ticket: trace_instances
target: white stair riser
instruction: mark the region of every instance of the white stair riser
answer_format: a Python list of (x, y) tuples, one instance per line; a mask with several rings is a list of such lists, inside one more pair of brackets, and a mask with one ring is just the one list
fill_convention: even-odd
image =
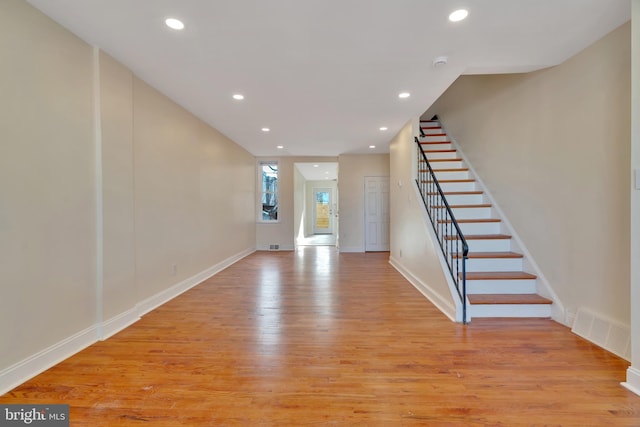
[(479, 204), (483, 203), (484, 200), (482, 194), (467, 194), (463, 195), (445, 195), (447, 202), (451, 205)]
[(466, 268), (467, 272), (497, 272), (518, 271), (522, 270), (522, 258), (468, 258)]
[(441, 127), (434, 127), (433, 125), (430, 125), (423, 127), (422, 130), (425, 135), (436, 134), (443, 134), (444, 132)]
[(420, 137), (420, 141), (423, 142), (440, 142), (449, 141), (448, 135), (444, 134), (433, 134), (429, 135), (430, 134), (423, 136)]
[(445, 192), (466, 191), (472, 191), (476, 190), (476, 182), (464, 182), (446, 183), (440, 182), (441, 189)]
[(490, 218), (492, 213), (491, 212), (491, 208), (452, 208), (453, 214), (456, 219), (477, 219)]
[[(457, 152), (453, 151), (455, 152), (427, 152), (425, 153), (427, 157), (430, 161), (434, 159), (447, 159), (456, 158), (457, 156)], [(434, 150), (449, 150), (446, 148), (431, 148)]]
[(464, 235), (479, 234), (500, 234), (500, 223), (496, 222), (486, 223), (479, 222), (477, 223), (459, 223), (460, 229)]
[(529, 317), (546, 318), (551, 317), (551, 306), (548, 304), (486, 304), (478, 305), (470, 305), (468, 308), (469, 313), (472, 318), (493, 317)]
[(468, 294), (521, 294), (536, 293), (536, 279), (529, 279), (527, 280), (467, 280), (466, 287)]
[(423, 149), (423, 150), (427, 151), (428, 150), (449, 150), (454, 149), (451, 143), (447, 143), (429, 144), (421, 144)]
[(456, 179), (454, 180), (463, 179), (468, 179), (469, 177), (469, 172), (467, 171), (440, 171), (434, 170), (435, 175), (438, 180), (449, 180)]
[(468, 239), (467, 242), (470, 251), (477, 252), (505, 252), (511, 250), (510, 239), (488, 239), (484, 240)]
[(430, 164), (433, 170), (434, 169), (449, 169), (462, 168), (463, 166), (462, 161), (460, 160), (454, 161), (456, 160), (446, 161), (448, 160), (445, 160), (441, 161), (431, 161)]

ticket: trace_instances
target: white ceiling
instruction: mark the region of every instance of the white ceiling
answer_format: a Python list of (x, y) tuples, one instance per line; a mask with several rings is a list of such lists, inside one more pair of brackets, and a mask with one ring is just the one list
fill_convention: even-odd
[(301, 162), (295, 164), (296, 167), (306, 180), (321, 181), (326, 181), (337, 180), (338, 176), (338, 163), (332, 162), (319, 162), (309, 163)]
[[(630, 19), (630, 0), (234, 0), (27, 0), (32, 4), (91, 44), (99, 47), (130, 68), (135, 74), (257, 156), (336, 156), (343, 153), (388, 152), (390, 138), (410, 119), (420, 116), (460, 74), (523, 72), (558, 64)], [(459, 23), (448, 22), (447, 15), (459, 6), (469, 9), (469, 18)], [(187, 24), (180, 33), (163, 25), (166, 17), (177, 17)], [(448, 65), (435, 68), (432, 61), (439, 56), (448, 56)], [(396, 95), (403, 90), (411, 93), (411, 97), (401, 101)], [(244, 93), (244, 101), (232, 100), (233, 93)], [(270, 133), (261, 132), (261, 127), (270, 127)], [(382, 125), (390, 128), (385, 132), (378, 130)]]

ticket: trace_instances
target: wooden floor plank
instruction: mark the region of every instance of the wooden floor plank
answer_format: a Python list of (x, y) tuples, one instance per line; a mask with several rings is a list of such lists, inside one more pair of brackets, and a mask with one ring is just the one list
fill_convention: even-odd
[(331, 247), (304, 247), (295, 252), (257, 252), (143, 317), (140, 321), (109, 339), (92, 346), (0, 397), (0, 403), (70, 403), (72, 426), (94, 426), (341, 425), (519, 426), (523, 425), (584, 426), (640, 426), (640, 398), (620, 386), (629, 363), (576, 336), (563, 326), (545, 319), (475, 319), (467, 326), (451, 322), (388, 264), (388, 253), (339, 254)]

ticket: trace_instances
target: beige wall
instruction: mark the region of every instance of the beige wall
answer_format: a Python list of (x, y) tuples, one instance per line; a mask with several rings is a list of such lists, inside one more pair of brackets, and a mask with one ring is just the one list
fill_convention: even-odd
[(94, 324), (96, 317), (95, 267), (96, 263), (95, 153), (92, 113), (92, 48), (21, 1), (7, 0), (0, 4), (0, 127), (0, 370), (5, 368)]
[(364, 176), (389, 176), (389, 154), (370, 154), (368, 155), (341, 155), (338, 160), (339, 216), (339, 241), (341, 252), (364, 252), (365, 248), (364, 233)]
[[(279, 245), (280, 250), (294, 250), (294, 236), (297, 237), (299, 222), (296, 218), (294, 195), (303, 193), (300, 188), (294, 191), (294, 177), (296, 173), (295, 163), (300, 162), (335, 162), (338, 160), (334, 157), (259, 157), (255, 166), (255, 178), (257, 187), (257, 166), (260, 161), (277, 161), (279, 166), (278, 186), (279, 186), (278, 202), (279, 206), (277, 222), (268, 223), (259, 221), (256, 225), (256, 248), (259, 250), (268, 250), (271, 244), (275, 244)], [(259, 204), (259, 192), (255, 192), (257, 193), (254, 198), (256, 206)], [(257, 213), (254, 220), (258, 220)]]
[(630, 58), (630, 25), (626, 24), (559, 66), (528, 74), (513, 75), (465, 76), (458, 79), (422, 117), (439, 115), (447, 131), (458, 143), (502, 209), (565, 307), (573, 311), (584, 308), (604, 317), (629, 325), (629, 250)]
[(134, 174), (133, 151), (133, 73), (106, 54), (101, 53), (99, 58), (100, 70), (100, 93), (102, 173), (103, 221), (103, 295), (102, 302), (103, 318), (109, 319), (135, 306), (137, 299), (135, 260)]
[(405, 277), (437, 306), (451, 319), (456, 319), (456, 305), (440, 262), (438, 245), (432, 238), (430, 231), (431, 224), (424, 209), (416, 187), (411, 165), (415, 162), (414, 150), (415, 152), (414, 136), (418, 133), (409, 122), (392, 140), (390, 148), (390, 201), (391, 205), (390, 216), (391, 254), (390, 261)]
[(144, 299), (224, 259), (254, 246), (256, 208), (253, 202), (255, 183), (254, 158), (237, 145), (206, 125), (148, 85), (136, 78), (134, 82), (134, 152), (136, 268), (139, 297)]
[[(634, 388), (636, 393), (640, 394), (640, 261), (640, 213), (640, 190), (632, 184), (631, 195), (631, 289), (630, 301), (631, 309), (632, 354), (632, 365), (627, 374), (627, 380)], [(632, 102), (631, 165), (631, 169), (636, 172), (631, 176), (636, 179), (635, 174), (640, 175), (640, 0), (632, 0)]]
[(132, 72), (71, 34), (21, 0), (0, 1), (0, 94), (0, 116), (0, 394), (87, 345), (137, 319), (139, 314), (190, 286), (206, 275), (255, 250), (255, 158), (228, 138), (209, 127), (134, 76)]

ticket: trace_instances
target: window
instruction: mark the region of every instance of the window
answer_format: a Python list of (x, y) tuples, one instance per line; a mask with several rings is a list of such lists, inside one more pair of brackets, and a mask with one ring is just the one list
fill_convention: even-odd
[(261, 162), (259, 168), (260, 175), (261, 201), (261, 221), (278, 221), (278, 166), (277, 162)]

